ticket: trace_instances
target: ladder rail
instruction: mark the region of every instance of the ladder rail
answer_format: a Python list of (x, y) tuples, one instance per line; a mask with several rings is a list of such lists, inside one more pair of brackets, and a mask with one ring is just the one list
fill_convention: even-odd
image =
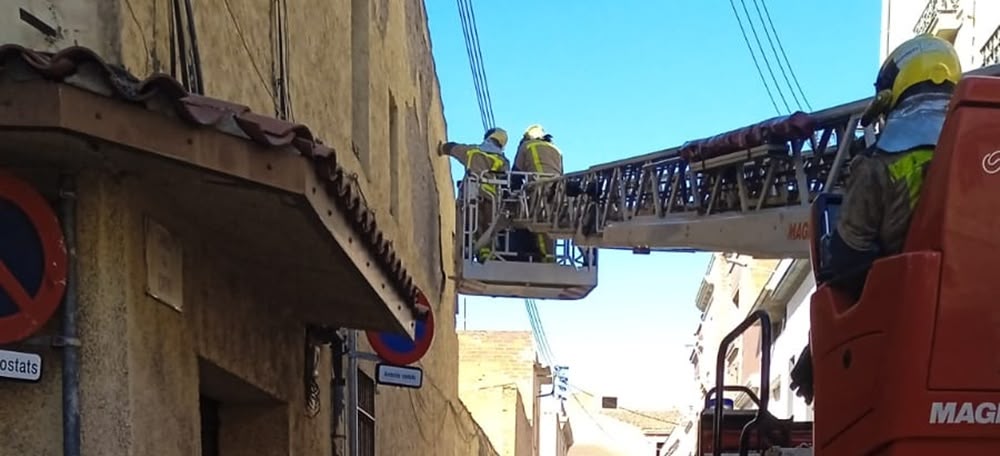
[[(817, 195), (846, 186), (851, 158), (866, 147), (879, 125), (860, 126), (860, 117), (872, 98), (868, 98), (806, 114), (799, 112), (671, 148), (601, 164), (560, 176), (540, 176), (527, 180), (518, 198), (522, 207), (512, 213), (510, 224), (558, 238), (572, 238), (578, 245), (604, 248), (668, 250), (676, 249), (747, 248), (761, 254), (807, 256), (808, 206)], [(784, 245), (749, 242), (763, 226), (786, 233)], [(746, 142), (746, 148), (733, 148), (720, 154), (700, 154), (707, 146), (731, 140)], [(1000, 64), (969, 71), (966, 75), (1000, 76)], [(725, 237), (704, 232), (685, 236), (675, 235), (680, 230), (699, 231), (701, 226), (726, 231)], [(571, 188), (586, 190), (582, 195), (570, 196)], [(747, 227), (740, 235), (739, 224)]]

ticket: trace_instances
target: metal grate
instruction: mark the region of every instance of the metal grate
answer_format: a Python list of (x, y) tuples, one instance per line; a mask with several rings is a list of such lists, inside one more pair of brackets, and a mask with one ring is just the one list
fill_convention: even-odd
[(359, 369), (357, 374), (358, 384), (358, 432), (359, 456), (375, 456), (375, 391), (376, 387), (374, 379)]
[(983, 47), (981, 48), (982, 64), (984, 66), (992, 65), (1000, 63), (1000, 26), (997, 28), (986, 41)]

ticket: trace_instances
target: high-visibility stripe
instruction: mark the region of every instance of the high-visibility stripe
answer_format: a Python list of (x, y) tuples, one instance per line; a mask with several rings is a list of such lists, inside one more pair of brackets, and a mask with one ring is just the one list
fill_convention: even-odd
[(553, 149), (556, 153), (560, 153), (558, 149), (553, 145), (539, 140), (535, 140), (530, 142), (527, 146), (529, 152), (530, 152), (534, 168), (534, 172), (539, 173), (543, 173), (543, 167), (538, 149), (540, 145), (544, 144)]
[[(486, 152), (474, 147), (467, 152), (467, 167), (471, 164), (476, 154), (480, 154), (492, 162), (489, 171), (494, 172), (498, 172), (503, 169), (504, 161), (494, 154)], [(494, 195), (496, 194), (496, 187), (492, 184), (482, 184), (481, 187), (487, 193)]]
[(917, 203), (924, 179), (926, 165), (931, 161), (933, 154), (933, 149), (918, 149), (907, 153), (888, 166), (889, 170), (890, 178), (895, 182), (903, 181), (907, 187), (909, 202), (911, 209), (915, 207)]

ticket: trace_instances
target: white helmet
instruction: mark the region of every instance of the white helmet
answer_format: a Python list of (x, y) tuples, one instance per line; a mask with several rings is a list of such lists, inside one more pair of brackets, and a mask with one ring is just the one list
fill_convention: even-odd
[(545, 136), (545, 132), (541, 125), (537, 124), (533, 124), (526, 129), (523, 135), (524, 139), (534, 140), (541, 139)]

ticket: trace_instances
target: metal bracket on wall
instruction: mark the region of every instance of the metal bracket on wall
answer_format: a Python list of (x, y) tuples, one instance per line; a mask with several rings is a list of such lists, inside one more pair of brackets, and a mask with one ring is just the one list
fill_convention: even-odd
[(304, 382), (307, 395), (305, 405), (308, 416), (313, 417), (319, 414), (321, 407), (321, 402), (319, 381), (320, 373), (319, 369), (321, 349), (321, 345), (343, 344), (342, 340), (337, 333), (337, 329), (323, 326), (307, 326), (305, 338), (305, 359)]
[(69, 337), (55, 335), (53, 336), (40, 336), (32, 337), (20, 343), (27, 346), (45, 346), (57, 348), (72, 347), (78, 347), (82, 346), (81, 342), (79, 338)]

